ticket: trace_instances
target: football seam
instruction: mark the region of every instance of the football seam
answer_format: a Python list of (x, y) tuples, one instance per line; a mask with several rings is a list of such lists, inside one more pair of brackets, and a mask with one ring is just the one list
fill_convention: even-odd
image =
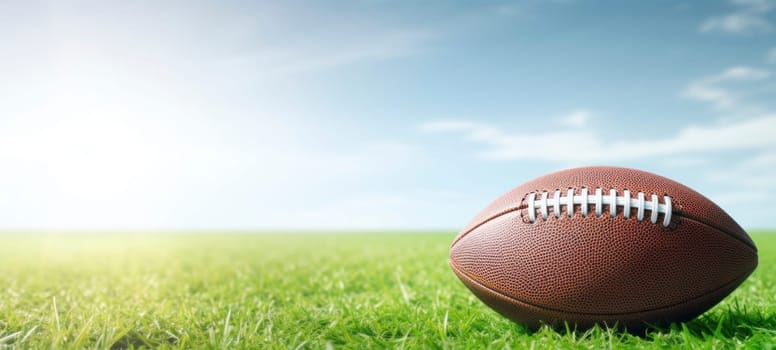
[[(725, 234), (726, 235), (743, 244), (757, 255), (757, 247), (734, 234), (731, 233), (719, 226), (703, 221), (696, 217), (687, 215), (680, 210), (672, 211), (672, 216), (673, 214), (679, 223), (679, 218), (682, 218), (696, 222), (709, 227)], [(522, 203), (519, 206), (506, 209), (494, 215), (487, 218), (471, 228), (464, 233), (459, 235), (452, 244), (451, 246), (455, 246), (460, 240), (473, 231), (483, 225), (506, 214), (516, 211), (521, 211), (521, 219), (522, 217), (522, 210), (527, 209), (527, 205)]]
[(458, 236), (451, 245), (451, 247), (453, 246), (467, 235), (476, 229), (485, 224), (489, 222), (506, 214), (516, 211), (522, 210), (527, 208), (527, 205), (522, 204), (516, 207), (506, 209), (483, 220), (479, 223), (473, 226), (468, 230), (463, 233), (458, 235)]
[(682, 305), (715, 293), (736, 283), (742, 283), (754, 270), (748, 271), (725, 283), (719, 287), (697, 296), (671, 305), (648, 309), (623, 313), (600, 313), (580, 312), (557, 309), (532, 303), (503, 293), (492, 288), (477, 280), (465, 272), (460, 268), (451, 260), (448, 262), (456, 274), (459, 274), (480, 287), (492, 293), (507, 299), (533, 307), (547, 311), (582, 316), (608, 316), (615, 317), (639, 314), (653, 312), (661, 310), (675, 308)]
[(724, 229), (720, 226), (700, 220), (699, 218), (680, 213), (677, 214), (677, 215), (688, 220), (694, 221), (701, 224), (709, 227), (725, 234), (726, 235), (743, 244), (747, 247), (753, 252), (757, 255), (757, 248), (752, 243), (748, 242), (742, 238), (735, 234), (731, 233)]

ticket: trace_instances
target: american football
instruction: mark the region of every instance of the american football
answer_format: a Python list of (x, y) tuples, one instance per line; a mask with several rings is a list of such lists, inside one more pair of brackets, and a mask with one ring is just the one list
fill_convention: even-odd
[(532, 329), (544, 324), (556, 325), (567, 323), (583, 329), (595, 324), (638, 329), (650, 324), (664, 324), (689, 320), (709, 309), (728, 295), (752, 273), (758, 262), (757, 249), (748, 235), (727, 213), (706, 197), (681, 184), (661, 176), (639, 170), (613, 167), (586, 167), (560, 171), (540, 177), (519, 186), (498, 198), (478, 214), (456, 237), (450, 250), (450, 264), (455, 274), (483, 302), (501, 314)]
[(493, 1), (396, 0), (186, 1), (0, 0), (0, 350), (13, 349), (642, 349), (776, 349), (776, 0), (648, 1), (499, 0)]

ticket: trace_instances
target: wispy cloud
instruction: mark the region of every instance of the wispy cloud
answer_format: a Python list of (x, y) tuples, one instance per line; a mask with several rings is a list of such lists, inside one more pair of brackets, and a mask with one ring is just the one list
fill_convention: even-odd
[(748, 82), (754, 82), (769, 79), (771, 72), (767, 70), (743, 66), (734, 66), (720, 73), (702, 78), (692, 82), (682, 91), (681, 96), (702, 102), (708, 103), (713, 107), (720, 110), (740, 109), (739, 101), (741, 98), (740, 86), (736, 89), (737, 93), (732, 89), (728, 88), (728, 84)]
[[(431, 133), (443, 133), (456, 135), (472, 146), (480, 159), (495, 161), (532, 161), (565, 166), (572, 164), (616, 164), (620, 163), (661, 164), (680, 173), (689, 169), (697, 173), (695, 179), (701, 190), (723, 206), (732, 208), (733, 214), (744, 222), (758, 222), (757, 215), (771, 215), (765, 210), (751, 211), (752, 203), (763, 203), (757, 208), (767, 208), (766, 201), (776, 195), (776, 155), (776, 141), (772, 134), (776, 127), (776, 113), (762, 96), (772, 85), (772, 70), (749, 66), (739, 65), (691, 81), (679, 95), (710, 106), (726, 118), (704, 124), (684, 125), (677, 121), (663, 133), (650, 136), (628, 133), (604, 133), (589, 122), (595, 115), (589, 111), (580, 109), (558, 119), (557, 127), (550, 131), (535, 131), (511, 130), (501, 126), (472, 120), (459, 120), (433, 121), (420, 126), (421, 130)], [(728, 154), (736, 154), (738, 159), (730, 159)]]
[(749, 156), (737, 161), (735, 160), (727, 162), (721, 167), (714, 167), (705, 171), (701, 174), (710, 185), (707, 195), (712, 199), (732, 209), (734, 217), (743, 222), (757, 222), (763, 219), (772, 217), (773, 206), (772, 199), (776, 194), (776, 184), (773, 180), (776, 176), (776, 149), (772, 148), (754, 152)]
[(766, 19), (766, 15), (773, 9), (773, 3), (767, 0), (734, 0), (730, 2), (737, 7), (734, 11), (725, 15), (712, 17), (707, 19), (700, 25), (699, 30), (702, 32), (721, 32), (735, 34), (748, 34), (771, 31), (773, 27), (770, 22)]
[(730, 68), (715, 76), (712, 76), (710, 80), (715, 82), (738, 81), (753, 81), (767, 79), (770, 75), (770, 71), (744, 66), (736, 66)]
[(433, 36), (430, 32), (422, 30), (395, 30), (383, 32), (377, 32), (368, 36), (349, 38), (344, 37), (324, 43), (304, 42), (282, 46), (268, 47), (247, 55), (236, 58), (241, 62), (258, 64), (275, 74), (298, 73), (327, 69), (366, 62), (384, 61), (408, 57), (417, 53), (428, 43)]
[(766, 152), (768, 153), (759, 153), (738, 162), (733, 166), (724, 169), (707, 175), (708, 179), (713, 182), (726, 183), (737, 183), (742, 187), (746, 187), (750, 189), (771, 190), (776, 190), (776, 182), (773, 177), (773, 173), (776, 168), (776, 153)]
[(683, 90), (682, 96), (699, 101), (711, 103), (715, 108), (720, 109), (729, 108), (734, 105), (735, 98), (732, 95), (728, 90), (701, 81), (701, 82), (692, 83)]
[(592, 116), (592, 112), (588, 110), (584, 109), (578, 109), (560, 118), (560, 124), (564, 126), (575, 128), (583, 127), (588, 123)]
[[(535, 160), (553, 162), (607, 162), (628, 161), (652, 157), (673, 156), (692, 153), (698, 154), (730, 150), (772, 148), (776, 147), (776, 140), (772, 136), (772, 130), (776, 130), (776, 114), (733, 123), (704, 126), (689, 126), (680, 130), (672, 136), (648, 139), (615, 138), (601, 134), (590, 128), (573, 129), (569, 128), (543, 133), (534, 133), (511, 132), (492, 125), (466, 121), (439, 121), (422, 124), (419, 129), (428, 132), (450, 132), (462, 134), (465, 140), (480, 145), (483, 149), (478, 153), (482, 158), (496, 160)], [(535, 152), (536, 147), (541, 147), (541, 152)]]

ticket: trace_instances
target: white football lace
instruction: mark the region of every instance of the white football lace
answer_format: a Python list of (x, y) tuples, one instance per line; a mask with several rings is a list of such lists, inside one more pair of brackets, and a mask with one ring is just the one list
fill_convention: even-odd
[[(618, 196), (617, 190), (610, 189), (608, 195), (604, 195), (601, 188), (596, 188), (594, 194), (589, 194), (587, 188), (582, 188), (580, 195), (575, 195), (575, 189), (568, 189), (565, 196), (561, 196), (561, 190), (555, 190), (551, 199), (547, 191), (541, 192), (539, 200), (536, 192), (531, 192), (528, 196), (528, 216), (531, 223), (536, 222), (538, 208), (543, 219), (547, 220), (552, 213), (557, 219), (561, 217), (561, 207), (565, 205), (567, 217), (574, 217), (574, 205), (579, 205), (583, 217), (588, 216), (589, 206), (594, 205), (595, 214), (598, 218), (603, 215), (603, 206), (608, 205), (610, 217), (615, 217), (618, 211), (618, 207), (622, 207), (623, 217), (629, 218), (633, 207), (637, 208), (636, 219), (640, 221), (644, 220), (645, 211), (650, 211), (650, 220), (653, 224), (657, 223), (659, 214), (664, 214), (662, 223), (666, 228), (670, 224), (672, 212), (672, 204), (670, 196), (663, 196), (664, 203), (659, 203), (658, 195), (652, 194), (650, 202), (646, 200), (644, 192), (637, 192), (636, 198), (631, 197), (631, 192), (625, 189), (622, 196)], [(550, 214), (549, 207), (553, 207)]]

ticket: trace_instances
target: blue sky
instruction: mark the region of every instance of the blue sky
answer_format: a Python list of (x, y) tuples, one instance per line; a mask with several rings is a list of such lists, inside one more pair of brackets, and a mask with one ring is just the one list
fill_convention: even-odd
[(0, 229), (334, 229), (459, 228), (493, 198), (529, 179), (566, 167), (601, 164), (641, 168), (678, 180), (712, 198), (747, 228), (776, 228), (776, 4), (772, 1), (675, 2), (657, 1), (635, 3), (564, 1), (477, 2), (392, 2), (374, 1), (280, 2), (190, 1), (78, 2), (2, 2), (0, 24)]

